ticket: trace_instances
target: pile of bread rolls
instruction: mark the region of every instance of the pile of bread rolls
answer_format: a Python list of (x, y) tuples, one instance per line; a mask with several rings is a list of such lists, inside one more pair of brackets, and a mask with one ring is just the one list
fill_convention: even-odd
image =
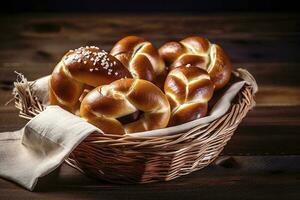
[(223, 88), (229, 82), (232, 68), (228, 57), (220, 46), (211, 43), (203, 37), (189, 37), (177, 42), (169, 42), (157, 49), (148, 41), (138, 36), (129, 36), (122, 39), (115, 44), (109, 53), (95, 46), (86, 46), (67, 52), (56, 66), (49, 81), (49, 94), (50, 104), (60, 106), (66, 110), (75, 114), (101, 129), (105, 134), (117, 134), (121, 135), (129, 133), (140, 132), (178, 125), (206, 116), (208, 109), (208, 103), (216, 90)]

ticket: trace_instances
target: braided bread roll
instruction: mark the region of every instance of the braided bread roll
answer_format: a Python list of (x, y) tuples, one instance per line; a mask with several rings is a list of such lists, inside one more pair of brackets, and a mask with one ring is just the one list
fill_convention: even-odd
[(124, 66), (128, 68), (134, 78), (144, 79), (155, 83), (162, 88), (165, 77), (167, 73), (164, 62), (160, 56), (159, 57), (158, 51), (151, 43), (140, 37), (134, 36), (127, 36), (122, 39), (115, 44), (110, 53), (112, 55), (116, 57), (120, 61), (121, 61)]
[(171, 117), (169, 122), (169, 126), (177, 125), (197, 119), (205, 116), (207, 112), (208, 102), (213, 96), (214, 87), (209, 75), (206, 71), (197, 67), (190, 67), (180, 66), (180, 67), (173, 69), (168, 75), (165, 82), (164, 89), (166, 95), (168, 99), (171, 106)]
[(231, 63), (228, 57), (221, 47), (216, 44), (211, 44), (206, 38), (199, 37), (193, 36), (195, 37), (189, 37), (184, 39), (179, 42), (169, 42), (165, 44), (159, 49), (159, 53), (166, 63), (166, 65), (170, 67), (170, 70), (183, 65), (190, 65), (198, 67), (206, 70), (209, 74), (213, 83), (214, 83), (215, 89), (219, 89), (225, 86), (229, 82), (232, 68)]
[(82, 47), (78, 49), (69, 51), (56, 66), (50, 78), (49, 85), (49, 96), (50, 104), (58, 105), (71, 112), (75, 112), (76, 108), (79, 108), (79, 99), (85, 89), (89, 90), (100, 85), (108, 84), (118, 79), (131, 76), (130, 72), (115, 58), (103, 50), (101, 50), (97, 47), (91, 46), (93, 47)]
[[(99, 128), (106, 134), (120, 134), (120, 135), (128, 133), (139, 132), (156, 129), (163, 128), (167, 126), (170, 116), (170, 105), (164, 93), (156, 86), (150, 82), (142, 79), (120, 79), (108, 85), (99, 86), (87, 94), (82, 101), (80, 109), (80, 116)], [(132, 122), (127, 122), (122, 124), (122, 120), (119, 120), (138, 111), (140, 112), (139, 118)]]

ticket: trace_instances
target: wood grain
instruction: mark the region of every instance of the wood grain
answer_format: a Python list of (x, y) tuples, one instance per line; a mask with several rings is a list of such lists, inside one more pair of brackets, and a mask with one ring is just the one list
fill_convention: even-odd
[[(167, 14), (141, 15), (142, 16), (130, 15), (105, 14), (99, 15), (67, 15), (59, 14), (57, 15), (42, 15), (38, 17), (33, 15), (11, 16), (4, 16), (1, 20), (3, 28), (0, 34), (1, 47), (6, 49), (0, 52), (0, 60), (3, 62), (9, 62), (13, 57), (13, 62), (35, 61), (49, 61), (56, 62), (63, 54), (67, 50), (81, 46), (90, 45), (98, 45), (107, 50), (111, 48), (115, 41), (126, 35), (131, 34), (140, 35), (145, 37), (152, 41), (157, 47), (170, 40), (177, 40), (190, 35), (202, 35), (217, 43), (221, 44), (226, 50), (234, 62), (300, 62), (296, 49), (299, 48), (299, 35), (298, 16), (268, 15), (255, 16), (246, 14), (242, 15), (217, 16), (217, 15), (202, 16)], [(285, 42), (277, 42), (283, 38)]]
[(32, 200), (37, 199), (41, 200), (52, 199), (103, 199), (107, 200), (122, 199), (173, 199), (177, 200), (185, 198), (194, 199), (261, 199), (287, 199), (298, 199), (298, 192), (300, 188), (300, 176), (299, 172), (300, 156), (249, 156), (245, 157), (235, 156), (237, 157), (227, 158), (221, 157), (218, 165), (214, 165), (202, 170), (166, 183), (157, 183), (142, 185), (119, 185), (98, 181), (85, 177), (77, 171), (64, 164), (61, 168), (54, 173), (41, 179), (39, 184), (34, 193), (32, 193), (20, 188), (14, 184), (0, 179), (1, 191), (1, 196), (3, 199)]
[(230, 56), (235, 68), (242, 67), (250, 71), (258, 81), (259, 91), (256, 96), (257, 106), (247, 116), (225, 148), (216, 165), (212, 165), (207, 168), (167, 183), (159, 183), (143, 185), (117, 185), (94, 180), (86, 177), (70, 167), (63, 165), (61, 170), (42, 178), (35, 193), (28, 192), (7, 181), (0, 179), (0, 199), (136, 199), (232, 199), (299, 199), (300, 193), (300, 136), (300, 55), (300, 16), (296, 14), (285, 13), (279, 14), (236, 13), (230, 14), (213, 14), (199, 15), (173, 13), (163, 14), (159, 13), (139, 15), (133, 14), (108, 13), (104, 14), (38, 14), (4, 15), (0, 17), (1, 28), (0, 39), (0, 132), (18, 129), (25, 125), (26, 121), (17, 117), (17, 111), (12, 104), (3, 106), (11, 97), (11, 90), (16, 76), (14, 71), (22, 72), (30, 81), (50, 73), (55, 65), (67, 50), (87, 45), (96, 45), (109, 50), (116, 41), (122, 37), (129, 34), (140, 35), (152, 41), (158, 47), (169, 40), (178, 40), (190, 35), (202, 35), (221, 45)]

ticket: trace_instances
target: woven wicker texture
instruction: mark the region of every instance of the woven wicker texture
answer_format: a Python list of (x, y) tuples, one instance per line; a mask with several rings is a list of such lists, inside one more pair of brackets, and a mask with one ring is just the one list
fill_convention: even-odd
[[(255, 105), (254, 96), (257, 90), (257, 85), (250, 73), (243, 69), (239, 69), (233, 73), (234, 75), (246, 80), (247, 84), (243, 87), (225, 115), (209, 123), (195, 127), (186, 132), (169, 136), (155, 137), (120, 136), (112, 135), (102, 135), (95, 133), (88, 136), (72, 153), (66, 162), (84, 173), (91, 176), (96, 177), (117, 183), (145, 183), (159, 181), (167, 181), (185, 175), (209, 165), (220, 153), (233, 134), (237, 127), (250, 109)], [(30, 119), (44, 109), (37, 98), (32, 93), (30, 84), (26, 82), (15, 82), (15, 105), (20, 111), (20, 117)]]

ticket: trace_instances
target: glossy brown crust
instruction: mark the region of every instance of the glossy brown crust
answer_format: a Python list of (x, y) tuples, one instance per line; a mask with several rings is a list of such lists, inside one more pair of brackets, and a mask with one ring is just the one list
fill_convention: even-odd
[(219, 89), (225, 86), (229, 82), (231, 74), (232, 68), (231, 63), (228, 57), (221, 47), (215, 44), (211, 44), (207, 39), (200, 37), (195, 36), (193, 37), (189, 37), (184, 39), (179, 42), (169, 42), (165, 44), (159, 49), (159, 53), (166, 63), (170, 70), (178, 67), (184, 65), (190, 65), (198, 67), (206, 70), (209, 74), (214, 84), (215, 89)]
[(171, 108), (171, 117), (169, 122), (169, 126), (177, 125), (197, 119), (205, 116), (207, 112), (208, 102), (213, 95), (214, 87), (208, 73), (204, 70), (194, 66), (188, 67), (184, 66), (180, 66), (180, 67), (173, 69), (168, 75), (165, 82), (164, 89), (166, 95), (169, 101)]
[(207, 103), (195, 103), (188, 105), (180, 109), (181, 110), (173, 114), (172, 115), (169, 126), (175, 125), (179, 125), (193, 120), (201, 118), (206, 116), (208, 107)]
[(50, 104), (54, 105), (58, 105), (71, 112), (75, 112), (78, 107), (79, 100), (85, 88), (89, 88), (90, 89), (101, 85), (108, 84), (123, 77), (131, 77), (130, 72), (122, 64), (119, 60), (108, 54), (96, 47), (83, 47), (73, 51), (69, 51), (56, 66), (51, 76), (49, 83), (49, 96)]
[[(167, 126), (170, 116), (170, 105), (164, 93), (156, 86), (150, 82), (142, 79), (120, 79), (108, 85), (99, 86), (87, 94), (81, 103), (80, 112), (80, 116), (101, 129), (105, 134), (118, 134), (120, 135), (128, 133), (139, 132), (156, 129), (163, 128)], [(142, 114), (139, 119), (133, 122), (125, 124), (123, 124), (117, 119), (134, 113), (137, 111), (142, 111)]]
[(211, 78), (214, 83), (216, 87), (216, 89), (219, 89), (225, 86), (229, 81), (231, 76), (232, 66), (229, 58), (220, 46), (216, 45), (212, 48), (212, 52), (216, 52), (212, 54), (213, 58), (211, 59), (215, 62), (208, 68), (208, 73), (210, 74)]
[(110, 54), (116, 57), (124, 66), (128, 68), (134, 78), (138, 78), (147, 80), (156, 83), (160, 88), (163, 84), (163, 82), (167, 73), (163, 59), (159, 55), (158, 51), (151, 43), (140, 37), (134, 36), (127, 36), (116, 43), (112, 49)]
[[(81, 57), (81, 62), (78, 62), (73, 58), (77, 55), (73, 53), (74, 54), (68, 55), (67, 53), (66, 59), (62, 60), (64, 67), (65, 65), (70, 74), (76, 81), (81, 82), (94, 87), (101, 85), (108, 84), (115, 80), (126, 77), (131, 77), (131, 75), (127, 69), (114, 57), (108, 54), (107, 56), (109, 65), (113, 65), (106, 69), (105, 70), (104, 65), (99, 60), (94, 66), (94, 62), (89, 59), (95, 55), (91, 55), (88, 59), (85, 55)], [(93, 52), (98, 53), (94, 50), (90, 52)], [(95, 56), (93, 60), (96, 60)], [(83, 63), (86, 62), (86, 64)]]
[(163, 45), (163, 46), (159, 48), (159, 54), (165, 62), (167, 66), (169, 66), (181, 55), (187, 52), (184, 46), (177, 42), (169, 42)]

